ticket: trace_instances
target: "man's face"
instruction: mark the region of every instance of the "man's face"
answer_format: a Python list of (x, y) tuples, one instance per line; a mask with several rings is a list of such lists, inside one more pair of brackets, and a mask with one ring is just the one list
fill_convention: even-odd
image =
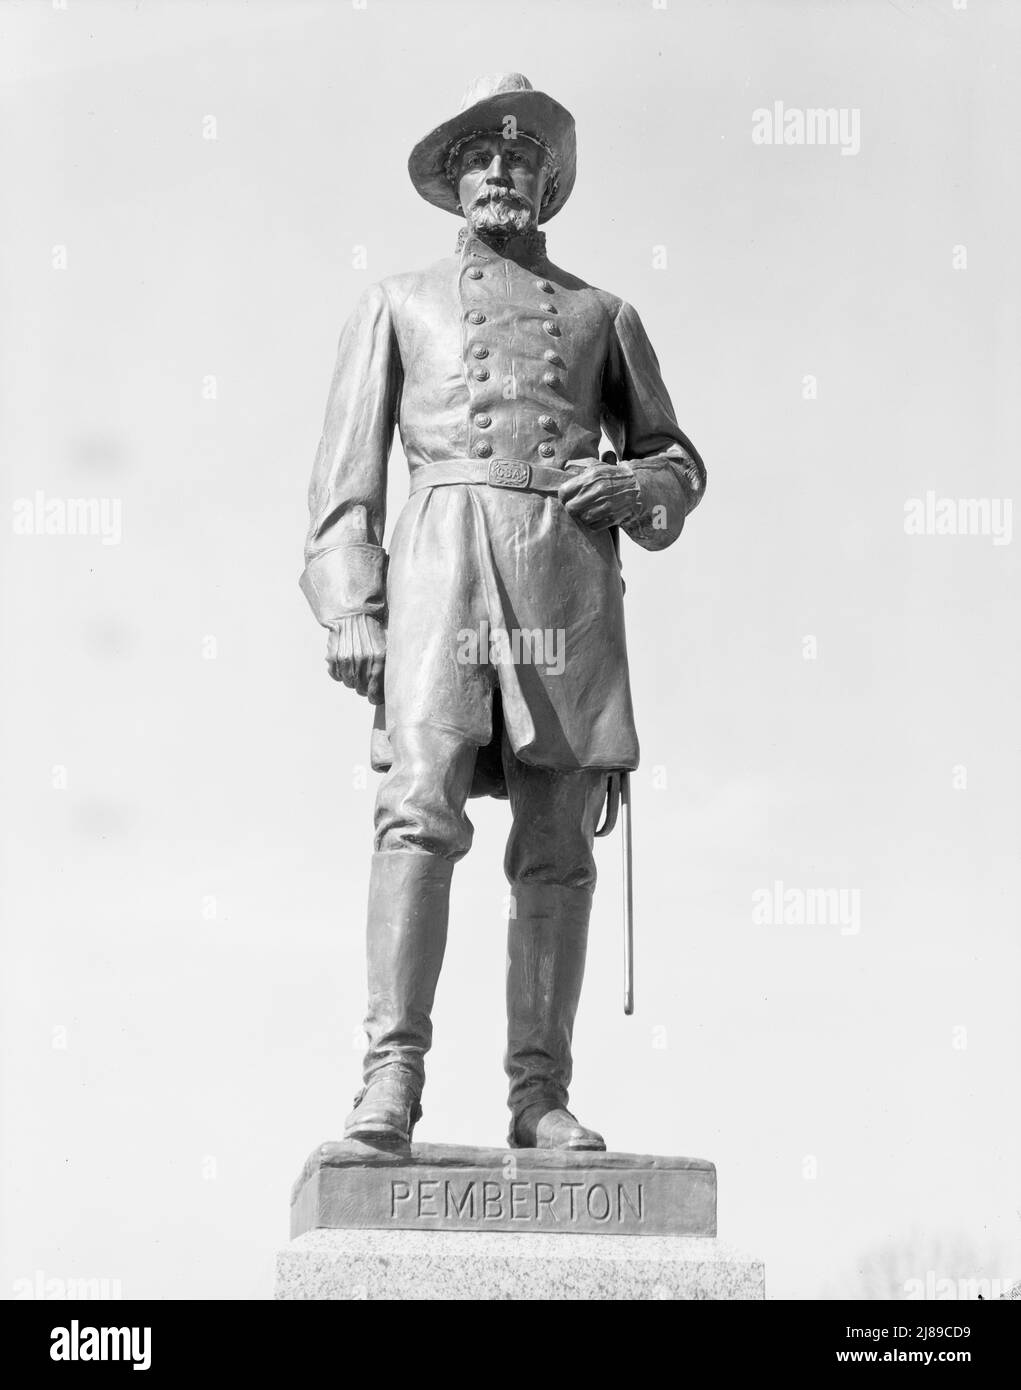
[(458, 196), (468, 223), (474, 231), (502, 230), (522, 232), (536, 225), (548, 176), (545, 153), (540, 146), (526, 139), (506, 140), (498, 133), (476, 136), (459, 151), (456, 172)]

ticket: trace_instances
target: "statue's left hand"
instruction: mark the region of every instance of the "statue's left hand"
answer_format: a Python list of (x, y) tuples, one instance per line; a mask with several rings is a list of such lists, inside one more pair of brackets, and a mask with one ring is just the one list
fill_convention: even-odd
[(572, 470), (572, 476), (557, 489), (560, 501), (574, 518), (595, 531), (625, 524), (637, 517), (641, 506), (638, 482), (632, 469), (626, 463), (616, 464), (592, 460), (591, 464), (577, 471)]

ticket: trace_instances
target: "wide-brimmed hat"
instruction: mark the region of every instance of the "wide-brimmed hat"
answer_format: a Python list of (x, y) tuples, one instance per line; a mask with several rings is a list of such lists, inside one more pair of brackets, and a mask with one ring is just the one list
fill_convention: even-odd
[(512, 116), (517, 132), (541, 141), (552, 150), (557, 171), (555, 191), (539, 212), (538, 222), (546, 222), (563, 207), (573, 188), (576, 171), (576, 139), (574, 118), (565, 108), (545, 93), (534, 90), (529, 80), (518, 72), (479, 77), (467, 88), (459, 113), (430, 132), (413, 148), (408, 165), (410, 177), (422, 197), (439, 208), (463, 216), (456, 191), (446, 176), (445, 167), (451, 146), (475, 134), (507, 131), (507, 118)]

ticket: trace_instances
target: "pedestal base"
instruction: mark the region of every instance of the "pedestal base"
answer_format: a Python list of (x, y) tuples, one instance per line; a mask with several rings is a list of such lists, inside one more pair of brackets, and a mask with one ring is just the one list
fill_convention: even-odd
[(319, 1228), (402, 1230), (423, 1232), (543, 1234), (553, 1236), (591, 1234), (639, 1237), (716, 1235), (716, 1174), (714, 1164), (701, 1159), (602, 1152), (485, 1149), (450, 1145), (416, 1145), (407, 1153), (390, 1153), (351, 1141), (322, 1144), (307, 1161), (292, 1193), (291, 1237)]
[(764, 1299), (764, 1265), (708, 1237), (648, 1236), (517, 1232), (315, 1229), (296, 1237), (277, 1256), (276, 1298), (284, 1300), (758, 1300)]

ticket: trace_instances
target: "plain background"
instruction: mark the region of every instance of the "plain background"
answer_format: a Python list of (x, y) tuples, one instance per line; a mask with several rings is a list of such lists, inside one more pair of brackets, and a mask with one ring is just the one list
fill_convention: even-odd
[[(1017, 547), (979, 536), (906, 536), (903, 506), (917, 496), (1010, 498), (1017, 457), (1018, 11), (1007, 4), (918, 0), (843, 3), (417, 2), (4, 3), (0, 8), (4, 143), (0, 156), (5, 710), (2, 1293), (33, 1277), (118, 1279), (125, 1297), (269, 1297), (274, 1248), (287, 1238), (289, 1186), (314, 1145), (338, 1135), (358, 1081), (365, 903), (375, 775), (366, 771), (370, 709), (324, 674), (324, 640), (298, 590), (307, 485), (340, 325), (366, 283), (452, 253), (458, 223), (417, 198), (404, 168), (413, 142), (452, 112), (477, 73), (520, 69), (577, 116), (580, 172), (572, 201), (547, 229), (552, 258), (637, 305), (659, 354), (681, 423), (706, 457), (710, 488), (677, 546), (657, 556), (626, 547), (629, 632), (643, 763), (636, 777), (638, 1012), (621, 1014), (619, 841), (605, 842), (576, 1052), (575, 1109), (621, 1149), (709, 1157), (719, 1165), (721, 1236), (764, 1259), (773, 1297), (899, 1292), (908, 1278), (1019, 1277)], [(420, 1139), (502, 1144), (504, 805), (473, 802), (477, 846), (459, 869)], [(754, 145), (753, 112), (775, 103), (860, 109), (862, 150)], [(858, 891), (861, 930), (754, 924), (752, 894), (776, 883)], [(14, 534), (15, 503), (44, 495), (121, 500), (124, 538)], [(391, 522), (407, 487), (399, 446), (393, 455)]]

